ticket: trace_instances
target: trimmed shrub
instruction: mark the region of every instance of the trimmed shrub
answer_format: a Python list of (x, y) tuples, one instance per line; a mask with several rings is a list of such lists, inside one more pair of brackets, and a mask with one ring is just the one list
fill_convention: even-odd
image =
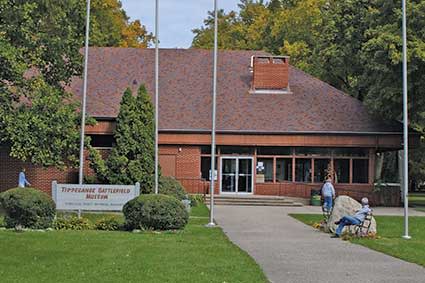
[(95, 225), (95, 229), (98, 230), (102, 230), (113, 231), (120, 230), (122, 223), (114, 216), (106, 216), (108, 217), (104, 217), (96, 221)]
[(138, 229), (169, 230), (184, 228), (188, 221), (189, 215), (181, 201), (174, 197), (160, 194), (156, 195), (150, 194), (148, 195), (143, 195), (131, 200), (124, 205), (123, 211), (126, 221), (126, 226), (129, 230)]
[(185, 191), (183, 186), (181, 185), (179, 181), (178, 181), (172, 177), (169, 177), (161, 176), (159, 182), (159, 193), (162, 194), (172, 196), (178, 199), (179, 200), (187, 199), (187, 195)]
[(72, 216), (70, 217), (58, 217), (53, 223), (53, 228), (57, 230), (89, 230), (93, 228), (93, 227), (90, 222), (89, 219), (83, 217), (79, 218), (76, 216)]
[(20, 225), (21, 227), (36, 229), (43, 229), (51, 227), (55, 214), (55, 205), (52, 199), (46, 194), (38, 190), (29, 188), (14, 188), (0, 194), (0, 203), (6, 214), (4, 218), (6, 228), (12, 228)]

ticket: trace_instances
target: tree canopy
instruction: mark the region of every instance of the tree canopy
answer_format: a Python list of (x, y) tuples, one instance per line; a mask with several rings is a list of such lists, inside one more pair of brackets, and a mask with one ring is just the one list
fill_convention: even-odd
[(130, 21), (119, 0), (92, 0), (91, 4), (90, 33), (90, 46), (115, 47), (126, 47), (145, 48), (149, 46), (153, 39), (152, 33), (148, 32), (145, 26), (141, 24), (140, 20)]
[[(74, 164), (78, 152), (79, 124), (78, 104), (73, 96), (64, 90), (74, 76), (80, 76), (82, 71), (82, 56), (80, 51), (84, 44), (85, 20), (86, 14), (85, 1), (73, 0), (62, 1), (48, 0), (0, 0), (0, 145), (8, 148), (12, 157), (44, 166), (52, 165), (61, 167)], [(91, 8), (91, 45), (100, 46), (147, 47), (153, 37), (138, 20), (131, 22), (122, 8), (119, 0), (93, 0)]]
[(79, 52), (83, 42), (83, 19), (81, 1), (76, 0), (62, 1), (45, 0), (41, 1), (30, 0), (24, 1), (16, 1), (0, 0), (0, 143), (9, 148), (11, 156), (37, 164), (46, 165), (64, 166), (67, 161), (75, 161), (74, 155), (78, 148), (78, 131), (77, 124), (79, 119), (76, 110), (76, 106), (64, 90), (64, 86), (70, 82), (72, 76), (77, 76), (81, 74), (81, 56)]

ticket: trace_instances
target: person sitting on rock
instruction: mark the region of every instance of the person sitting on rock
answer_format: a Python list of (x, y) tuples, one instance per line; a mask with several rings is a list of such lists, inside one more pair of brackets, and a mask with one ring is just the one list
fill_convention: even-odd
[(368, 199), (365, 197), (361, 199), (362, 208), (355, 213), (354, 215), (350, 216), (344, 216), (339, 220), (334, 223), (339, 226), (336, 228), (335, 236), (331, 236), (334, 238), (338, 238), (340, 237), (344, 227), (348, 225), (357, 225), (361, 223), (365, 220), (365, 218), (371, 211), (368, 204)]

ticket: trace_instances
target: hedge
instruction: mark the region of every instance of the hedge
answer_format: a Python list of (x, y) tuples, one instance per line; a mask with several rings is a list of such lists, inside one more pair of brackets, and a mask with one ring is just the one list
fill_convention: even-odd
[(170, 230), (181, 229), (187, 224), (189, 215), (181, 201), (174, 197), (160, 194), (155, 195), (151, 194), (147, 195), (141, 195), (138, 197), (131, 200), (124, 205), (123, 210), (126, 222), (126, 227), (131, 230), (136, 229)]
[(20, 226), (24, 228), (43, 229), (51, 227), (53, 221), (55, 216), (55, 205), (52, 199), (46, 194), (38, 190), (30, 188), (14, 188), (16, 189), (11, 189), (0, 194), (0, 203), (6, 214), (4, 219), (6, 228), (12, 228)]

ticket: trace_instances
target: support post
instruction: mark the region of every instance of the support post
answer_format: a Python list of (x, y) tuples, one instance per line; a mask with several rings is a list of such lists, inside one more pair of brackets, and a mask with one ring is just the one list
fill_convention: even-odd
[(402, 16), (403, 50), (403, 134), (404, 132), (403, 139), (404, 152), (403, 165), (403, 177), (404, 199), (404, 235), (401, 237), (405, 239), (410, 239), (408, 231), (408, 168), (408, 110), (407, 105), (408, 101), (407, 92), (407, 38), (406, 15), (406, 0), (402, 0)]
[(83, 184), (83, 179), (84, 157), (85, 123), (86, 115), (86, 104), (87, 88), (88, 66), (88, 56), (89, 42), (90, 8), (90, 0), (87, 0), (86, 22), (85, 43), (84, 67), (83, 90), (82, 114), (81, 124), (80, 151), (79, 174), (79, 185)]
[(52, 188), (51, 186), (52, 192), (52, 198), (56, 205), (57, 201), (57, 181), (53, 180), (55, 181), (52, 181)]
[(216, 129), (216, 107), (217, 85), (217, 60), (218, 54), (217, 50), (218, 48), (217, 44), (218, 30), (218, 17), (217, 0), (214, 0), (214, 13), (215, 17), (214, 26), (214, 42), (213, 77), (213, 91), (212, 114), (212, 131), (211, 154), (211, 166), (210, 189), (210, 220), (206, 227), (215, 227), (216, 225), (214, 222), (214, 200), (215, 180), (214, 175), (215, 177), (215, 161), (216, 139), (215, 135)]
[(159, 180), (158, 175), (158, 142), (159, 112), (159, 57), (159, 38), (158, 40), (159, 34), (159, 0), (156, 0), (155, 5), (155, 186), (154, 190), (155, 194), (158, 194), (158, 184)]

